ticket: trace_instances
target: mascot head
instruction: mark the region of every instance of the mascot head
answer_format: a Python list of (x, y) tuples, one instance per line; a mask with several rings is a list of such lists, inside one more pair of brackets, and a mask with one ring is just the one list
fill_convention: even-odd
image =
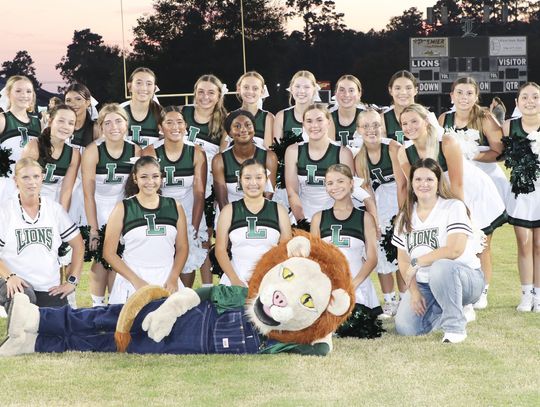
[(310, 344), (328, 335), (344, 322), (354, 306), (354, 292), (347, 260), (338, 248), (299, 230), (294, 238), (285, 243), (280, 244), (266, 253), (257, 264), (249, 282), (247, 312), (251, 320), (262, 334), (281, 342), (290, 342), (302, 344)]

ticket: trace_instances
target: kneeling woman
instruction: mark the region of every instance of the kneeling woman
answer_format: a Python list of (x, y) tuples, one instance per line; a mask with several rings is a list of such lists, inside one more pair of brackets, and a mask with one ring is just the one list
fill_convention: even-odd
[(397, 333), (401, 335), (421, 335), (441, 328), (444, 332), (443, 342), (461, 343), (466, 337), (466, 318), (463, 311), (463, 305), (474, 303), (481, 295), (484, 285), (484, 279), (479, 260), (476, 254), (479, 244), (475, 244), (468, 210), (464, 203), (452, 194), (437, 162), (430, 158), (418, 160), (410, 169), (408, 194), (397, 219), (392, 242), (398, 249), (398, 264), (405, 281), (409, 287), (400, 304), (395, 319)]
[[(255, 265), (261, 256), (280, 241), (288, 240), (291, 236), (291, 228), (289, 219), (286, 209), (275, 202), (265, 199), (263, 194), (267, 180), (266, 170), (263, 165), (254, 159), (248, 159), (241, 165), (239, 174), (241, 186), (244, 193), (243, 198), (226, 205), (221, 212), (218, 219), (215, 249), (215, 255), (224, 273), (221, 279), (220, 284), (246, 286)], [(226, 253), (230, 241), (232, 258)]]
[[(148, 284), (161, 285), (171, 293), (178, 290), (178, 280), (187, 258), (188, 252), (186, 219), (182, 207), (172, 198), (158, 195), (162, 180), (160, 165), (154, 157), (144, 156), (136, 162), (126, 183), (125, 194), (128, 198), (118, 203), (111, 214), (107, 224), (103, 253), (105, 259), (117, 273), (111, 292), (109, 302), (111, 304), (125, 303), (128, 297), (141, 287)], [(117, 253), (118, 243), (121, 237), (125, 247), (121, 258)]]

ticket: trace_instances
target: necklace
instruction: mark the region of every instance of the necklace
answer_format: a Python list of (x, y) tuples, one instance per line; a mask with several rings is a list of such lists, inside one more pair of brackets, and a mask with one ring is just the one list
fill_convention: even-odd
[(32, 222), (28, 221), (25, 217), (25, 212), (23, 208), (20, 196), (19, 194), (19, 203), (21, 212), (21, 216), (24, 222), (31, 225), (36, 224), (39, 220), (40, 216), (41, 204), (41, 197), (39, 197), (38, 211), (36, 219)]

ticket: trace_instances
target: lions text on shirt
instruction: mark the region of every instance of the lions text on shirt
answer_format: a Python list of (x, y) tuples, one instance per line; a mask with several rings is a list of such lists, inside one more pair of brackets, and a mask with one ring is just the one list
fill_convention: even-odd
[(46, 291), (50, 288), (60, 284), (60, 278), (58, 256), (58, 249), (62, 242), (68, 242), (80, 233), (78, 228), (65, 211), (58, 203), (46, 197), (41, 197), (41, 203), (38, 220), (34, 223), (25, 221), (30, 219), (28, 215), (23, 219), (18, 197), (14, 197), (5, 203), (0, 211), (0, 258), (9, 270), (31, 284), (36, 291)]
[[(392, 244), (398, 248), (407, 252), (410, 258), (417, 258), (436, 249), (446, 246), (448, 235), (456, 233), (463, 233), (469, 236), (466, 247), (462, 255), (454, 260), (471, 268), (476, 269), (480, 268), (480, 262), (474, 251), (474, 246), (472, 240), (472, 231), (471, 222), (467, 214), (465, 204), (459, 200), (438, 198), (437, 202), (425, 221), (421, 221), (417, 215), (416, 210), (416, 203), (414, 207), (412, 219), (412, 231), (408, 233), (398, 233), (397, 228), (394, 231), (394, 235), (392, 239)], [(417, 282), (425, 283), (429, 282), (429, 267), (419, 267), (416, 277)]]

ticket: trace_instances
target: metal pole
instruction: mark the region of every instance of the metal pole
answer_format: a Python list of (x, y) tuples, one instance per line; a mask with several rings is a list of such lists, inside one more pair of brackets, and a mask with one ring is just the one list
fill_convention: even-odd
[(243, 0), (240, 0), (241, 23), (242, 46), (243, 60), (243, 68), (245, 74), (246, 72), (246, 62), (245, 43), (244, 24), (243, 2)]
[(127, 86), (127, 72), (126, 67), (125, 46), (124, 25), (123, 4), (123, 0), (120, 0), (121, 14), (122, 39), (122, 52), (123, 66), (124, 82), (124, 86), (125, 98), (127, 99), (129, 98)]

